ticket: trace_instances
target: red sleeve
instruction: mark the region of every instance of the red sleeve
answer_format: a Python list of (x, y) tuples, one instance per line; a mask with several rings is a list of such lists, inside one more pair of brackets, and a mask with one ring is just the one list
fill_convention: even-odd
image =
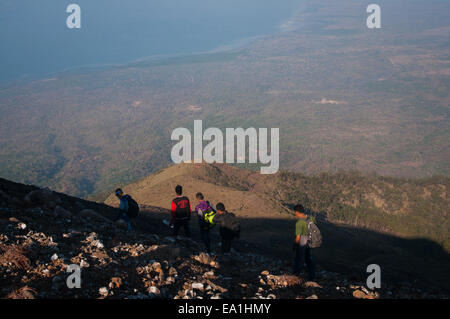
[(175, 218), (176, 214), (175, 216), (177, 206), (176, 205), (174, 202), (175, 201), (172, 201), (171, 206), (171, 220), (174, 221), (175, 219)]

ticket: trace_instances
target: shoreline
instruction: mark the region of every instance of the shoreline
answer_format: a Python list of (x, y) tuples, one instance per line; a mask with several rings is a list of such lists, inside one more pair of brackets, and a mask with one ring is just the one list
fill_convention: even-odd
[(185, 58), (203, 55), (226, 53), (232, 53), (237, 50), (243, 49), (250, 46), (257, 41), (268, 37), (287, 32), (292, 32), (296, 27), (285, 29), (285, 25), (291, 25), (300, 12), (304, 10), (305, 3), (301, 2), (291, 15), (273, 26), (271, 32), (248, 37), (240, 38), (227, 43), (222, 44), (211, 49), (192, 52), (178, 53), (159, 54), (141, 57), (123, 62), (85, 64), (66, 68), (56, 72), (51, 72), (38, 75), (25, 75), (19, 78), (9, 81), (0, 81), (0, 90), (41, 81), (50, 81), (57, 80), (59, 76), (62, 76), (73, 73), (95, 72), (103, 69), (114, 68), (121, 68), (132, 67), (133, 64), (155, 62), (161, 61), (167, 59)]

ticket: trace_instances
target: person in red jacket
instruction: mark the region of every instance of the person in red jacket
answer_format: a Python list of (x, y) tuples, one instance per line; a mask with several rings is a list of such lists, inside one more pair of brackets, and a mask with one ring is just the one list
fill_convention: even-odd
[(173, 233), (174, 237), (177, 237), (179, 232), (180, 228), (183, 227), (185, 232), (186, 237), (190, 237), (189, 223), (191, 215), (191, 209), (190, 202), (188, 197), (182, 195), (182, 186), (178, 185), (175, 188), (175, 190), (177, 197), (172, 200), (171, 207), (171, 218), (170, 225), (173, 225)]

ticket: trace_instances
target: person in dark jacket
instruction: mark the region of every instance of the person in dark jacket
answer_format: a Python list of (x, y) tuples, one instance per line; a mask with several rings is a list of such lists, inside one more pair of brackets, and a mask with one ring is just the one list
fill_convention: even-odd
[(126, 225), (128, 230), (130, 231), (132, 230), (130, 217), (127, 215), (129, 207), (128, 204), (128, 198), (126, 194), (125, 196), (122, 190), (123, 189), (118, 188), (115, 192), (116, 196), (119, 198), (120, 202), (119, 210), (120, 210), (119, 214), (116, 220), (120, 219), (124, 221)]
[(213, 221), (216, 212), (209, 202), (205, 200), (202, 193), (196, 193), (196, 198), (199, 204), (195, 208), (198, 217), (200, 230), (201, 238), (205, 245), (208, 254), (211, 254), (211, 250), (210, 231), (215, 225)]
[(171, 218), (170, 225), (173, 225), (173, 233), (174, 237), (178, 236), (180, 228), (183, 227), (185, 232), (186, 237), (190, 237), (189, 223), (191, 215), (191, 208), (189, 199), (185, 196), (182, 195), (182, 186), (178, 185), (175, 188), (175, 190), (177, 197), (172, 200), (171, 207)]
[(239, 239), (240, 235), (240, 226), (238, 221), (235, 215), (226, 211), (223, 203), (218, 203), (216, 206), (217, 214), (214, 219), (214, 223), (220, 225), (220, 233), (222, 245), (222, 253), (229, 253), (231, 249), (232, 243), (234, 239)]

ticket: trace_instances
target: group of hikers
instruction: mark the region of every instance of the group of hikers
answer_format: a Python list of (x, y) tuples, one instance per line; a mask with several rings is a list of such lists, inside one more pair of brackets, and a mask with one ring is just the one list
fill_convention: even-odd
[[(232, 241), (240, 238), (240, 225), (235, 215), (227, 211), (223, 203), (218, 203), (215, 209), (204, 197), (203, 193), (196, 193), (196, 199), (198, 203), (195, 207), (195, 212), (198, 218), (201, 238), (206, 248), (208, 254), (211, 254), (211, 246), (210, 231), (216, 224), (220, 226), (221, 247), (222, 253), (229, 253), (231, 249)], [(191, 216), (191, 205), (188, 197), (182, 195), (182, 186), (178, 185), (175, 188), (176, 195), (171, 204), (171, 215), (170, 226), (173, 227), (173, 233), (174, 237), (178, 237), (180, 228), (184, 229), (186, 237), (190, 237), (190, 232), (189, 223)]]
[[(220, 202), (214, 207), (200, 192), (196, 194), (197, 204), (194, 211), (198, 219), (201, 239), (205, 246), (206, 250), (209, 255), (213, 255), (211, 248), (211, 240), (210, 231), (217, 225), (220, 227), (219, 232), (221, 240), (221, 250), (224, 255), (230, 253), (233, 241), (240, 238), (240, 225), (238, 220), (234, 214), (226, 210), (224, 204)], [(293, 249), (295, 255), (292, 273), (299, 276), (305, 262), (308, 270), (308, 280), (315, 280), (315, 264), (312, 253), (312, 248), (321, 246), (321, 234), (315, 223), (315, 219), (307, 213), (302, 205), (299, 204), (293, 207), (297, 220), (295, 227), (295, 237), (293, 245)], [(190, 237), (191, 234), (189, 225), (192, 211), (189, 198), (183, 195), (183, 189), (181, 185), (177, 185), (175, 188), (176, 197), (171, 201), (171, 213), (168, 225), (173, 231), (173, 236), (177, 239), (182, 227), (186, 237)], [(137, 217), (139, 211), (139, 207), (135, 200), (129, 195), (123, 193), (122, 189), (118, 188), (115, 192), (120, 201), (118, 220), (124, 221), (129, 231), (131, 231), (131, 219)]]

